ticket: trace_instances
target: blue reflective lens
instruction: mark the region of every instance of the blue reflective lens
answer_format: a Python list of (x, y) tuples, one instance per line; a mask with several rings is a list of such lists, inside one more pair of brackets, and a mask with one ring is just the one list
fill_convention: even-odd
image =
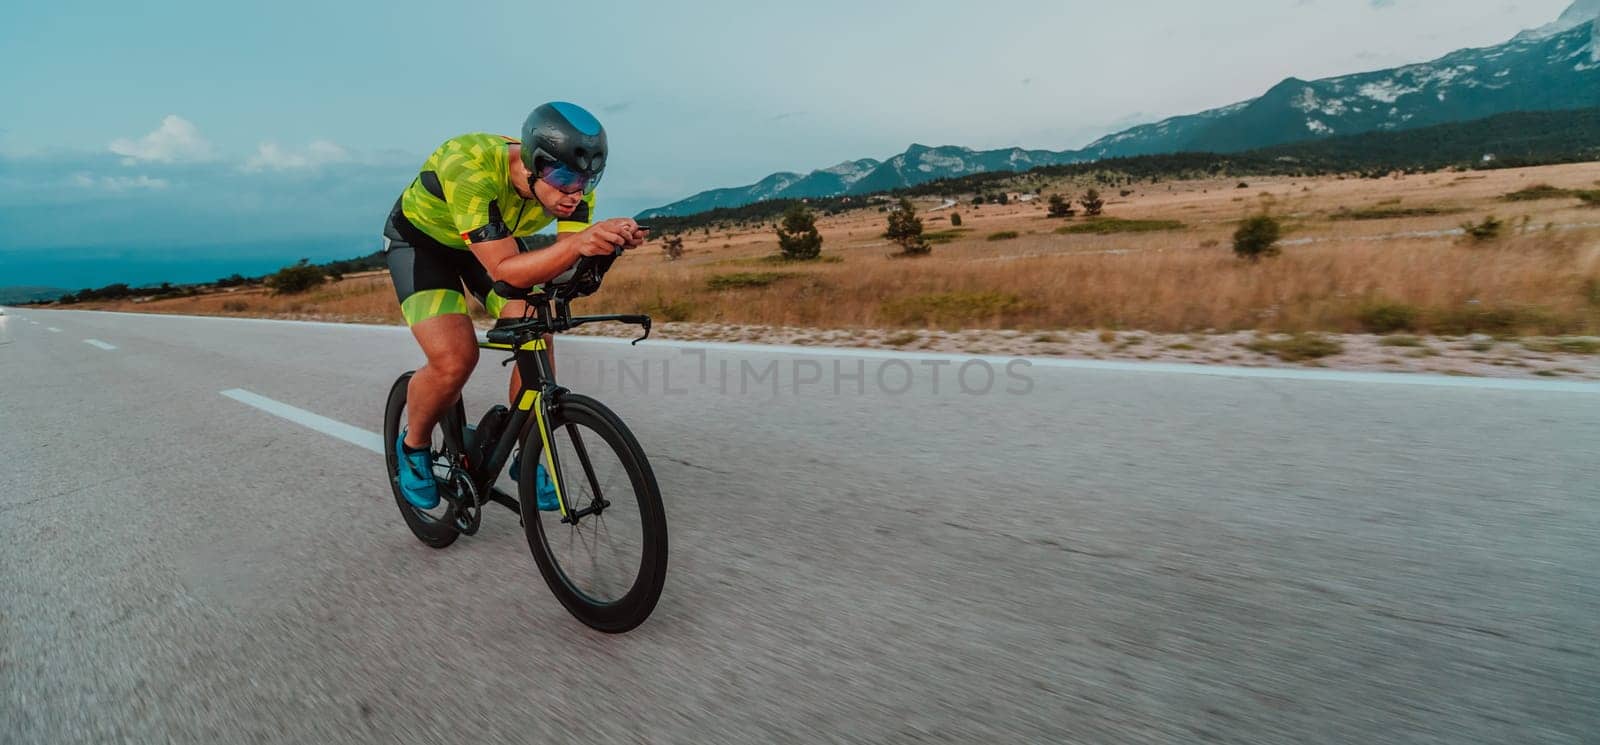
[(539, 178), (560, 191), (570, 193), (581, 191), (586, 193), (592, 192), (599, 180), (599, 175), (589, 176), (570, 169), (563, 165), (551, 165), (542, 169)]

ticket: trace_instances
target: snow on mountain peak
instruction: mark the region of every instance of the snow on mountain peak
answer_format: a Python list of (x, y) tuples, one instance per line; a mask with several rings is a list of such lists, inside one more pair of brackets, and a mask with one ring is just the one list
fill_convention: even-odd
[(1557, 20), (1539, 27), (1524, 31), (1516, 36), (1514, 41), (1537, 40), (1551, 37), (1588, 23), (1600, 21), (1600, 0), (1576, 0)]

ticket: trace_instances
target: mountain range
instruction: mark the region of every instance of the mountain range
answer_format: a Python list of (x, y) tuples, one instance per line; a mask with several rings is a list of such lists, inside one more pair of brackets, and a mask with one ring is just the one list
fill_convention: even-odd
[(917, 144), (886, 160), (861, 159), (802, 174), (781, 171), (748, 186), (710, 190), (639, 214), (640, 218), (689, 215), (720, 207), (734, 207), (770, 199), (823, 197), (887, 191), (936, 180), (992, 171), (1013, 171), (1111, 158), (1179, 152), (1233, 153), (1294, 142), (1369, 132), (1408, 129), (1479, 119), (1506, 112), (1572, 109), (1600, 106), (1600, 0), (1577, 0), (1555, 22), (1521, 32), (1503, 45), (1459, 50), (1429, 62), (1311, 81), (1287, 78), (1256, 98), (1215, 109), (1141, 125), (1102, 138), (1079, 150), (1052, 151), (1015, 148), (981, 151), (955, 146), (931, 147)]

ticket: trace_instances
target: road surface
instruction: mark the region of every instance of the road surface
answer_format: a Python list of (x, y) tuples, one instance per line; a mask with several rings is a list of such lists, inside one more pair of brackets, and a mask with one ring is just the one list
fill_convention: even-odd
[[(389, 382), (420, 359), (405, 329), (18, 309), (0, 320), (0, 743), (664, 742), (1581, 743), (1600, 737), (1600, 385), (1204, 369), (1179, 366), (1017, 364), (932, 355), (576, 340), (557, 342), (562, 382), (611, 403), (647, 447), (666, 498), (672, 537), (668, 585), (653, 618), (628, 636), (592, 634), (569, 617), (541, 583), (513, 515), (490, 506), (483, 532), (440, 552), (420, 545), (401, 524), (375, 448)], [(466, 396), (474, 413), (504, 393), (499, 354), (486, 354)], [(230, 390), (282, 404), (276, 414), (222, 393)]]

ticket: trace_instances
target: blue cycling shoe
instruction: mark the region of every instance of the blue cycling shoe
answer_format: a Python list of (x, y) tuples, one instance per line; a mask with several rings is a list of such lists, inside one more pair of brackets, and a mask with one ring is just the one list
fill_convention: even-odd
[[(547, 473), (544, 465), (541, 463), (536, 465), (536, 505), (540, 511), (552, 512), (559, 510), (559, 500), (553, 483)], [(514, 481), (519, 481), (520, 471), (520, 451), (511, 461), (509, 474)]]
[(437, 484), (433, 475), (431, 451), (408, 452), (404, 446), (406, 433), (403, 428), (395, 447), (398, 461), (398, 479), (402, 494), (408, 503), (419, 509), (432, 509), (438, 506), (440, 500)]

